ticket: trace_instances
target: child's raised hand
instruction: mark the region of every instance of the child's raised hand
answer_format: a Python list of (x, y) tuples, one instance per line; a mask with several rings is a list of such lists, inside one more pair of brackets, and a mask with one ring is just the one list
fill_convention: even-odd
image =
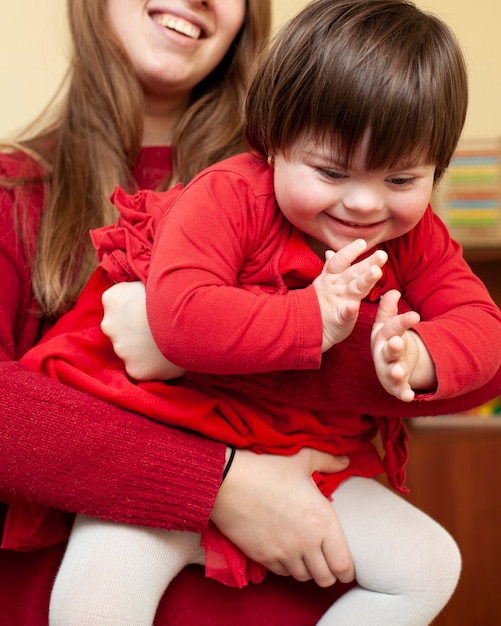
[(360, 239), (354, 241), (337, 252), (326, 251), (326, 260), (322, 272), (313, 282), (319, 302), (323, 328), (322, 352), (326, 351), (335, 344), (341, 342), (351, 333), (357, 319), (361, 300), (366, 297), (382, 275), (381, 267), (387, 262), (387, 256), (384, 251), (378, 250), (368, 257), (356, 263), (352, 263), (366, 250), (367, 245), (364, 240)]
[(382, 385), (387, 392), (405, 402), (411, 402), (415, 395), (413, 388), (422, 381), (433, 383), (434, 379), (434, 369), (428, 353), (420, 337), (411, 329), (419, 322), (420, 318), (417, 312), (411, 311), (398, 315), (398, 302), (401, 294), (395, 290), (391, 290), (382, 296), (371, 335), (371, 348), (376, 372)]

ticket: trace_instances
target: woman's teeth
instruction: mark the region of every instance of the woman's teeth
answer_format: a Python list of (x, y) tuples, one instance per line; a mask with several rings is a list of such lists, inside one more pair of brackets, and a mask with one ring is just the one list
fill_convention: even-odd
[(164, 14), (162, 15), (156, 15), (153, 19), (159, 24), (164, 27), (184, 35), (193, 39), (199, 39), (201, 34), (201, 29), (181, 18)]

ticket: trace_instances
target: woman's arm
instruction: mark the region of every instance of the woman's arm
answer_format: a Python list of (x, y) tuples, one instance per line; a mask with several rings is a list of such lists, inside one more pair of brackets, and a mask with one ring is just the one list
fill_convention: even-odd
[(224, 464), (225, 446), (189, 433), (164, 426), (138, 415), (124, 411), (57, 383), (44, 376), (27, 371), (20, 363), (3, 361), (0, 365), (0, 401), (2, 408), (0, 448), (0, 494), (5, 500), (18, 499), (122, 522), (200, 532), (205, 528), (219, 487)]
[[(30, 264), (13, 220), (14, 194), (9, 189), (0, 189), (0, 386), (0, 497), (7, 502), (18, 499), (119, 521), (169, 528), (184, 528), (197, 532), (205, 529), (221, 480), (226, 446), (183, 431), (168, 428), (72, 389), (26, 369), (18, 360), (41, 337), (42, 321), (35, 315), (36, 305), (31, 289)], [(37, 199), (41, 203), (42, 194), (29, 194), (31, 225), (36, 229)]]
[[(16, 362), (2, 362), (0, 366), (0, 380), (10, 382), (1, 385), (0, 400), (3, 407), (0, 443), (0, 496), (7, 501), (18, 499), (125, 523), (202, 532), (212, 514), (217, 524), (251, 557), (262, 562), (277, 573), (290, 574), (303, 579), (320, 576), (318, 583), (325, 581), (325, 568), (340, 580), (352, 580), (351, 559), (332, 508), (310, 479), (313, 470), (335, 472), (345, 468), (347, 462), (312, 450), (306, 459), (302, 456), (277, 458), (239, 450), (219, 496), (226, 446), (191, 433), (181, 431), (114, 407), (27, 370)], [(299, 569), (304, 553), (315, 555), (326, 563), (309, 573)], [(276, 475), (276, 482), (270, 487), (269, 475)], [(261, 511), (259, 522), (256, 526), (256, 511)], [(327, 537), (329, 550), (323, 547)], [(277, 465), (283, 470), (277, 474)], [(233, 514), (238, 510), (238, 520)]]

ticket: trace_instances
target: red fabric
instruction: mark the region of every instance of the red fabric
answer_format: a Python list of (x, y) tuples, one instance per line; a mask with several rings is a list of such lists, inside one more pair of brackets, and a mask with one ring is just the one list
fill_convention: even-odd
[[(141, 412), (160, 421), (176, 425), (190, 425), (198, 431), (239, 447), (251, 447), (256, 451), (292, 454), (306, 445), (335, 453), (351, 453), (350, 469), (343, 473), (324, 477), (323, 493), (330, 494), (340, 481), (350, 475), (374, 476), (382, 471), (382, 465), (376, 451), (368, 441), (375, 433), (374, 427), (361, 420), (359, 437), (353, 437), (354, 423), (359, 417), (349, 415), (351, 439), (341, 436), (339, 422), (330, 424), (312, 420), (310, 411), (282, 406), (276, 402), (251, 400), (216, 389), (200, 389), (179, 385), (168, 385), (160, 381), (137, 383), (127, 377), (121, 360), (117, 358), (108, 339), (101, 332), (99, 324), (102, 317), (101, 294), (111, 284), (106, 274), (99, 267), (84, 290), (74, 309), (62, 318), (40, 343), (23, 357), (23, 362), (32, 369), (38, 369), (54, 379), (131, 410)], [(40, 546), (47, 545), (42, 509), (36, 505), (22, 505), (22, 512), (12, 503), (4, 533), (4, 547), (21, 548), (20, 538), (27, 535), (35, 546), (38, 537)], [(233, 584), (242, 585), (241, 568), (253, 574), (250, 582), (261, 582), (265, 569), (256, 565), (248, 567), (239, 551), (235, 551), (228, 547), (226, 553), (234, 556), (231, 566), (234, 574)], [(205, 536), (207, 574), (228, 582), (227, 572), (222, 572), (220, 551)], [(61, 541), (67, 538), (67, 528), (60, 523), (60, 534), (51, 533), (52, 541)], [(308, 425), (310, 429), (297, 428), (300, 423)], [(55, 515), (48, 508), (49, 522)], [(212, 528), (210, 536), (214, 537), (218, 530)], [(226, 542), (222, 537), (218, 543), (222, 545)], [(27, 511), (30, 515), (24, 517), (20, 514)]]
[[(171, 358), (177, 362), (177, 355), (191, 353), (184, 364), (204, 371), (248, 373), (260, 369), (311, 368), (319, 363), (321, 324), (316, 297), (309, 284), (323, 265), (276, 208), (270, 171), (254, 157), (244, 154), (202, 173), (182, 194), (180, 188), (165, 194), (142, 192), (130, 197), (117, 189), (113, 200), (122, 213), (118, 224), (92, 233), (102, 266), (112, 281), (147, 279), (151, 319), (162, 318), (162, 341), (178, 350)], [(198, 380), (194, 388), (184, 381), (133, 383), (98, 326), (101, 318), (100, 296), (109, 279), (99, 270), (86, 288), (73, 312), (63, 318), (38, 346), (25, 356), (23, 362), (59, 381), (170, 424), (183, 425), (230, 444), (266, 452), (291, 454), (306, 444), (335, 454), (350, 454), (351, 462), (346, 475), (372, 476), (382, 471), (380, 459), (370, 441), (379, 428), (386, 454), (385, 467), (392, 485), (405, 493), (406, 432), (400, 420), (325, 409), (319, 410), (308, 386), (302, 385), (303, 407), (281, 404), (283, 394), (277, 394), (271, 402), (217, 387), (206, 387)], [(459, 336), (464, 344), (463, 355), (473, 348), (467, 337), (475, 324), (492, 329), (491, 337), (479, 332), (483, 345), (500, 345), (487, 354), (478, 372), (486, 381), (494, 372), (488, 368), (501, 352), (500, 313), (458, 257), (456, 249), (449, 241), (450, 253), (441, 246), (439, 260), (446, 268), (442, 282), (436, 280), (437, 257), (423, 236), (427, 229), (439, 232), (430, 211), (412, 233), (387, 245), (390, 259), (379, 288), (373, 290), (369, 298), (376, 303), (382, 291), (397, 286), (426, 320)], [(207, 575), (237, 586), (262, 580), (264, 568), (247, 564), (244, 555), (209, 526), (202, 536), (206, 551)], [(447, 290), (453, 273), (466, 289), (444, 303), (440, 293)], [(330, 495), (341, 477), (323, 477), (324, 494)], [(220, 297), (231, 314), (224, 317), (225, 332), (220, 333)], [(455, 375), (461, 381), (471, 375), (471, 368), (463, 365)], [(204, 343), (210, 328), (216, 329), (219, 353), (213, 348), (214, 336)], [(429, 298), (429, 274), (434, 273), (434, 299)], [(164, 301), (174, 302), (172, 318), (167, 316)], [(446, 393), (458, 392), (458, 383), (446, 385)], [(189, 341), (192, 327), (200, 331), (195, 341)], [(238, 333), (225, 327), (232, 323), (246, 332)], [(453, 309), (457, 305), (466, 309), (462, 317)], [(228, 211), (221, 207), (220, 198), (226, 198)], [(325, 379), (322, 366), (315, 376)], [(336, 395), (326, 398), (335, 407)], [(478, 303), (472, 312), (471, 301)]]
[[(45, 198), (44, 171), (23, 154), (0, 154), (0, 178), (15, 180), (19, 175), (32, 179), (33, 183), (14, 188), (0, 187), (0, 437), (0, 500), (33, 502), (127, 523), (200, 532), (205, 528), (221, 481), (226, 446), (182, 430), (170, 428), (95, 399), (26, 369), (16, 360), (38, 341), (49, 324), (36, 316), (37, 305), (31, 290), (31, 257)], [(0, 622), (6, 624), (47, 624), (48, 588), (52, 585), (54, 569), (38, 552), (24, 553), (0, 550)], [(170, 150), (166, 148), (147, 148), (141, 153), (136, 174), (140, 185), (155, 185), (169, 169)], [(202, 582), (199, 589), (178, 585), (179, 596), (204, 598), (205, 588)], [(27, 225), (32, 233), (21, 239), (18, 229), (23, 205), (27, 210)], [(0, 505), (0, 532), (3, 528), (5, 507)], [(218, 610), (222, 614), (227, 608), (223, 605)]]
[[(175, 363), (191, 371), (227, 374), (245, 374), (264, 370), (307, 370), (320, 365), (321, 320), (313, 288), (304, 285), (321, 270), (322, 263), (303, 241), (291, 248), (291, 227), (277, 207), (273, 191), (273, 174), (264, 160), (245, 153), (210, 168), (194, 179), (176, 199), (158, 228), (147, 285), (148, 315), (155, 340), (163, 353)], [(477, 388), (492, 377), (500, 367), (501, 341), (501, 314), (483, 285), (473, 274), (443, 224), (428, 208), (422, 219), (409, 233), (380, 245), (388, 254), (385, 290), (400, 289), (409, 307), (418, 312), (423, 320), (416, 328), (429, 348), (436, 366), (439, 385), (436, 397), (447, 397)], [(287, 278), (290, 271), (303, 279), (303, 289), (287, 290)], [(376, 302), (381, 289), (371, 296)]]
[[(38, 340), (49, 324), (36, 316), (37, 305), (31, 290), (31, 261), (29, 244), (35, 241), (43, 206), (45, 186), (43, 169), (22, 154), (1, 155), (0, 159), (0, 177), (14, 180), (18, 175), (30, 178), (34, 183), (11, 188), (0, 187), (0, 380), (1, 427), (0, 446), (0, 498), (7, 503), (15, 500), (41, 503), (57, 508), (130, 523), (200, 532), (206, 526), (220, 484), (226, 446), (181, 430), (168, 429), (117, 407), (102, 402), (29, 371), (16, 360)], [(139, 184), (156, 177), (157, 182), (169, 169), (169, 148), (148, 148), (141, 153), (136, 174)], [(23, 207), (28, 213), (26, 224), (33, 229), (33, 236), (21, 239), (17, 230)], [(150, 458), (144, 456), (145, 447), (152, 453)]]
[[(25, 254), (14, 225), (16, 196), (29, 207), (33, 242), (43, 208), (44, 187), (41, 181), (18, 191), (0, 189), (0, 399), (0, 498), (5, 501), (19, 499), (123, 522), (201, 532), (205, 526), (221, 479), (225, 446), (152, 421), (109, 405), (30, 371), (15, 361), (40, 338), (41, 326), (30, 286), (30, 256)], [(314, 625), (343, 586), (324, 590), (311, 583), (299, 584), (292, 580), (268, 575), (261, 585), (237, 590), (203, 579), (202, 568), (188, 568), (168, 589), (168, 602), (161, 602), (156, 624), (205, 625), (209, 615), (219, 624)], [(393, 416), (449, 413), (473, 407), (501, 393), (501, 368), (487, 385), (454, 399), (402, 404), (383, 392), (372, 369), (367, 339), (373, 319), (373, 305), (364, 302), (356, 328), (338, 352), (329, 351), (328, 364), (337, 375), (321, 383), (327, 385), (326, 396), (336, 392), (340, 410)], [(0, 551), (0, 622), (14, 626), (46, 626), (49, 594), (64, 547), (64, 543), (46, 549), (29, 552)], [(42, 170), (23, 155), (0, 155), (0, 176), (13, 178), (20, 175), (43, 176)], [(169, 153), (164, 149), (146, 149), (141, 156), (142, 171), (157, 172), (144, 187), (153, 187), (165, 171)], [(243, 392), (274, 397), (274, 385), (284, 389), (280, 376), (264, 385), (259, 376), (248, 376), (245, 381), (240, 376), (239, 387)], [(319, 382), (313, 375), (308, 383), (320, 401), (324, 395)], [(301, 404), (301, 394), (288, 385), (290, 403)], [(356, 355), (351, 363), (344, 360), (344, 348)]]

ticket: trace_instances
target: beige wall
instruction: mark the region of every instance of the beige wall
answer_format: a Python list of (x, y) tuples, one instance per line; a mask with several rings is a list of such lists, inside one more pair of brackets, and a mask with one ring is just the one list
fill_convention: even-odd
[(16, 131), (33, 119), (51, 98), (64, 74), (66, 66), (66, 33), (65, 0), (15, 0), (11, 2), (4, 0), (0, 4), (0, 67), (1, 87), (0, 110), (0, 138), (13, 135)]
[[(66, 43), (65, 0), (17, 0), (10, 2), (3, 0), (0, 5), (0, 72), (3, 96), (0, 100), (0, 137), (5, 137), (13, 134), (32, 119), (49, 100), (63, 76), (66, 65)], [(453, 27), (464, 47), (470, 70), (471, 97), (469, 113), (464, 135), (470, 137), (501, 136), (501, 73), (498, 68), (501, 57), (501, 38), (498, 33), (501, 22), (501, 1), (493, 0), (417, 0), (419, 5), (440, 15)], [(279, 25), (307, 4), (307, 0), (274, 0), (274, 24)]]

